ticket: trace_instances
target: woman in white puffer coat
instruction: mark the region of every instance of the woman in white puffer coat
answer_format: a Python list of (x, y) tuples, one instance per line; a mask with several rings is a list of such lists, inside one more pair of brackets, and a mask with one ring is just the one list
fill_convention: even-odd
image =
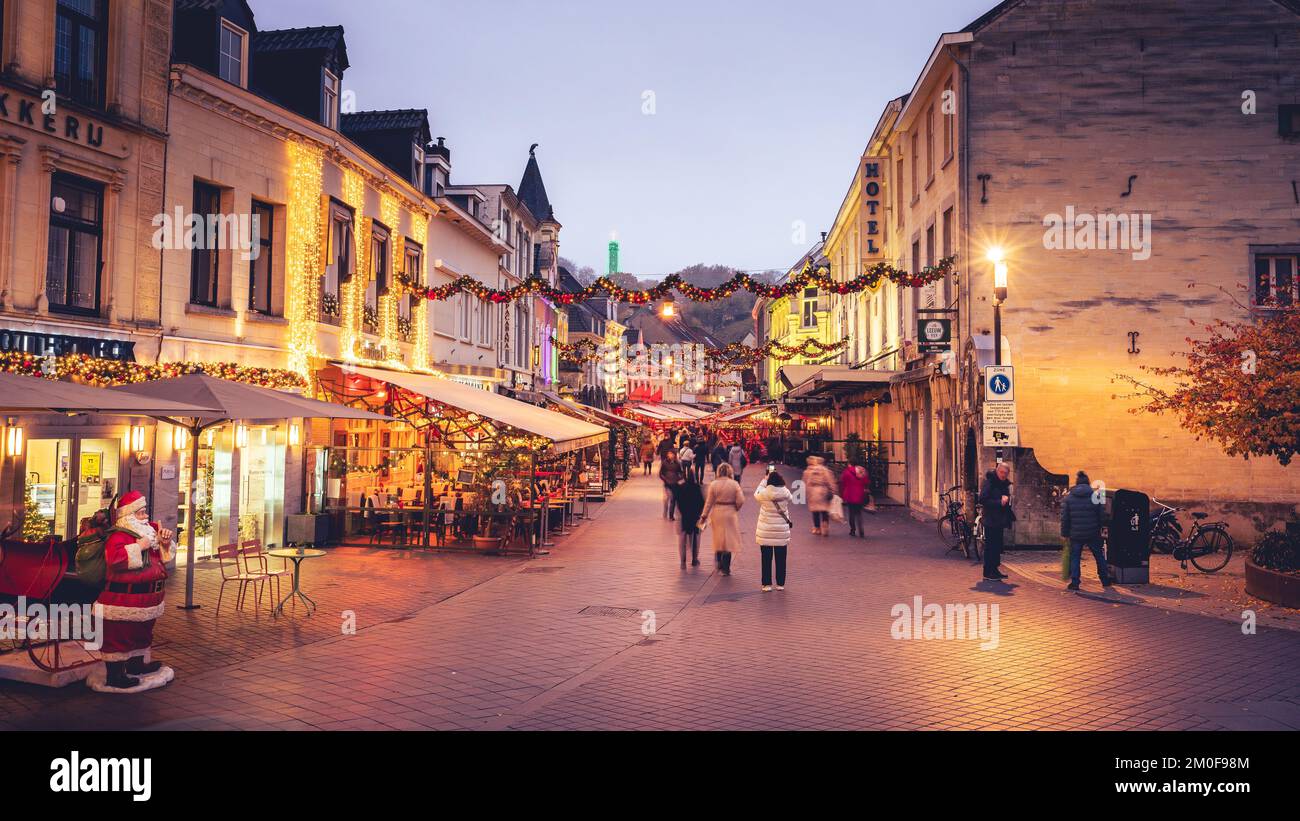
[(792, 526), (788, 513), (792, 497), (781, 474), (771, 469), (766, 477), (759, 485), (754, 495), (760, 506), (756, 530), (756, 540), (762, 553), (762, 590), (769, 593), (772, 589), (772, 569), (775, 562), (777, 590), (785, 590), (787, 550), (790, 538)]

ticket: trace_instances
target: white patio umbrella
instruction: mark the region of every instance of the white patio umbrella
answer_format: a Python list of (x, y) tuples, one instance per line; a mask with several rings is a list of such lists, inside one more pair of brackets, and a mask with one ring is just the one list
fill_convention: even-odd
[[(197, 481), (200, 434), (209, 428), (237, 420), (266, 421), (294, 418), (334, 418), (391, 421), (390, 417), (341, 405), (314, 400), (276, 390), (225, 380), (202, 374), (192, 374), (174, 378), (149, 381), (114, 388), (110, 391), (155, 401), (164, 398), (198, 407), (218, 409), (211, 413), (149, 413), (151, 417), (186, 429), (190, 433), (191, 449), (189, 485), (192, 495)], [(195, 529), (191, 521), (187, 534), (186, 602), (181, 609), (194, 609), (199, 606), (193, 603)], [(191, 511), (196, 508), (191, 499)]]
[(189, 415), (204, 412), (215, 412), (220, 409), (208, 404), (191, 404), (179, 401), (118, 392), (112, 390), (39, 377), (0, 372), (0, 413), (29, 413), (42, 411), (66, 414), (77, 413), (107, 413), (134, 416), (153, 416), (159, 414)]

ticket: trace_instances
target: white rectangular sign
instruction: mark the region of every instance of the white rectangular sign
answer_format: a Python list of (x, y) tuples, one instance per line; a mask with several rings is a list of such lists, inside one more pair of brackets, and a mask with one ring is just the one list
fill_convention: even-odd
[(997, 427), (1014, 426), (1018, 424), (1016, 409), (1016, 402), (985, 402), (982, 407), (983, 424), (985, 428), (992, 426)]
[(983, 445), (987, 447), (1019, 447), (1018, 430), (1017, 425), (995, 426), (983, 425)]

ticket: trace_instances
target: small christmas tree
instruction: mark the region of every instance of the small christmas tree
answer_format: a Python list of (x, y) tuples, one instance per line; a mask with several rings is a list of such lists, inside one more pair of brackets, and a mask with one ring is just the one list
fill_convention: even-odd
[(40, 541), (50, 534), (50, 525), (41, 512), (39, 506), (34, 497), (34, 487), (29, 481), (25, 488), (25, 510), (22, 534), (24, 539), (28, 541)]

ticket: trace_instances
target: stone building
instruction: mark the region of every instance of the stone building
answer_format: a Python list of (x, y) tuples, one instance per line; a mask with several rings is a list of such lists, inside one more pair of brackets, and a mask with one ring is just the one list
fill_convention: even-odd
[[(957, 255), (957, 275), (926, 289), (883, 287), (838, 301), (831, 313), (855, 341), (843, 365), (889, 372), (891, 402), (838, 414), (837, 431), (904, 441), (906, 466), (900, 497), (920, 515), (937, 512), (937, 492), (954, 479), (970, 490), (995, 460), (995, 448), (984, 446), (982, 367), (994, 361), (992, 248), (1002, 249), (1008, 269), (1008, 296), (1002, 308), (1002, 362), (1014, 367), (1019, 447), (1007, 447), (1022, 515), (1013, 537), (1019, 543), (1055, 543), (1057, 495), (1080, 468), (1110, 488), (1134, 488), (1172, 504), (1226, 516), (1241, 538), (1254, 536), (1247, 522), (1269, 525), (1292, 514), (1300, 495), (1300, 476), (1269, 459), (1231, 460), (1212, 442), (1194, 440), (1172, 418), (1130, 413), (1137, 404), (1115, 374), (1145, 375), (1140, 366), (1170, 365), (1209, 321), (1257, 315), (1260, 296), (1296, 299), (1300, 204), (1291, 181), (1299, 178), (1300, 4), (1275, 0), (1163, 0), (1137, 5), (1116, 0), (1013, 0), (999, 4), (962, 31), (941, 36), (911, 91), (888, 105), (854, 170), (853, 185), (826, 252), (842, 276), (850, 276), (880, 258), (916, 272), (951, 252)], [(952, 309), (953, 333), (953, 360), (920, 354), (917, 320), (929, 306)], [(867, 234), (867, 169), (880, 176), (877, 234)]]
[[(0, 358), (53, 362), (58, 357), (85, 355), (100, 361), (154, 361), (161, 336), (161, 256), (152, 243), (153, 221), (163, 208), (171, 5), (163, 0), (25, 0), (0, 2)], [(6, 425), (23, 429), (25, 446), (5, 460), (0, 475), (0, 502), (18, 511), (30, 492), (56, 535), (74, 534), (78, 522), (125, 488), (149, 491), (150, 469), (134, 452), (130, 419), (95, 415), (60, 420), (45, 416), (7, 418)], [(151, 435), (139, 451), (152, 449)]]

